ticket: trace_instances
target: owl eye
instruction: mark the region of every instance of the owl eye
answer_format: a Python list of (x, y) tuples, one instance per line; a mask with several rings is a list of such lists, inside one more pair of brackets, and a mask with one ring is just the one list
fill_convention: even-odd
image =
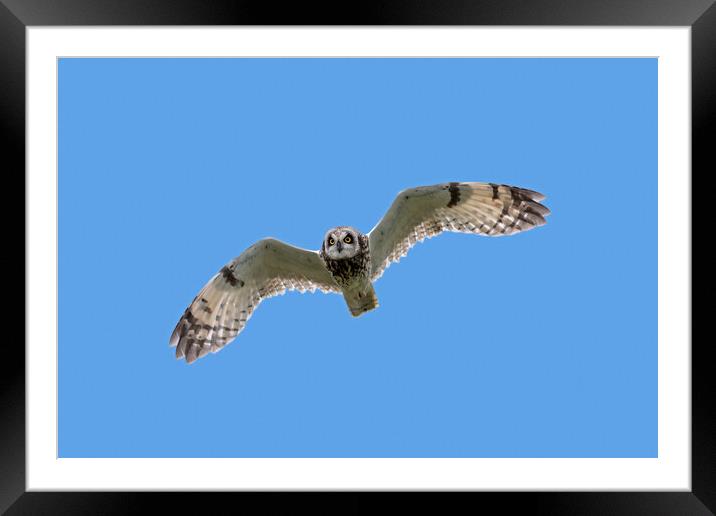
[(346, 244), (350, 244), (352, 242), (352, 238), (350, 235), (346, 235), (343, 240)]
[(330, 237), (328, 240), (329, 246), (331, 246), (335, 244), (335, 241), (333, 237)]

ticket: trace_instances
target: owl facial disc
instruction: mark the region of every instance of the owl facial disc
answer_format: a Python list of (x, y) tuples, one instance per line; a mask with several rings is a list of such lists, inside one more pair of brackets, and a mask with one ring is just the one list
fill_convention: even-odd
[(354, 228), (347, 226), (341, 226), (330, 229), (325, 235), (322, 246), (326, 256), (334, 260), (340, 260), (352, 258), (361, 252), (359, 239), (360, 233)]

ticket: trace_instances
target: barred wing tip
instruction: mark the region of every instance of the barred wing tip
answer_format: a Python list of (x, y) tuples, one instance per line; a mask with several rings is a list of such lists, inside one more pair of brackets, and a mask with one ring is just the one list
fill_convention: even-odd
[(543, 201), (546, 197), (545, 195), (539, 192), (532, 190), (523, 188), (515, 187), (511, 187), (513, 188), (529, 198), (534, 201)]

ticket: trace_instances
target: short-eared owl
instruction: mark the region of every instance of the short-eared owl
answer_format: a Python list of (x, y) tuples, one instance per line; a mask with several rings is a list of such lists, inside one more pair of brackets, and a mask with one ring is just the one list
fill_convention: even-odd
[(464, 183), (453, 182), (408, 189), (400, 192), (383, 218), (367, 235), (349, 226), (337, 226), (325, 234), (320, 250), (316, 251), (301, 249), (271, 238), (260, 240), (226, 265), (205, 285), (182, 315), (170, 338), (170, 346), (176, 346), (176, 357), (190, 363), (210, 352), (217, 352), (237, 336), (262, 300), (283, 293), (287, 290), (335, 292), (342, 294), (352, 315), (358, 316), (377, 307), (378, 303), (373, 284), (391, 263), (400, 260), (415, 243), (448, 231), (494, 236), (510, 235), (543, 225), (550, 210), (538, 202), (544, 199), (543, 195), (531, 190), (489, 183)]

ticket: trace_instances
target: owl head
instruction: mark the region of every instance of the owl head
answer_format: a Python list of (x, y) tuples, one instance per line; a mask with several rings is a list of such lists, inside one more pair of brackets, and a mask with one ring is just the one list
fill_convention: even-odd
[(349, 259), (354, 257), (362, 252), (361, 243), (361, 233), (354, 228), (347, 226), (340, 226), (330, 229), (325, 235), (322, 246), (324, 254), (329, 258), (335, 260)]

